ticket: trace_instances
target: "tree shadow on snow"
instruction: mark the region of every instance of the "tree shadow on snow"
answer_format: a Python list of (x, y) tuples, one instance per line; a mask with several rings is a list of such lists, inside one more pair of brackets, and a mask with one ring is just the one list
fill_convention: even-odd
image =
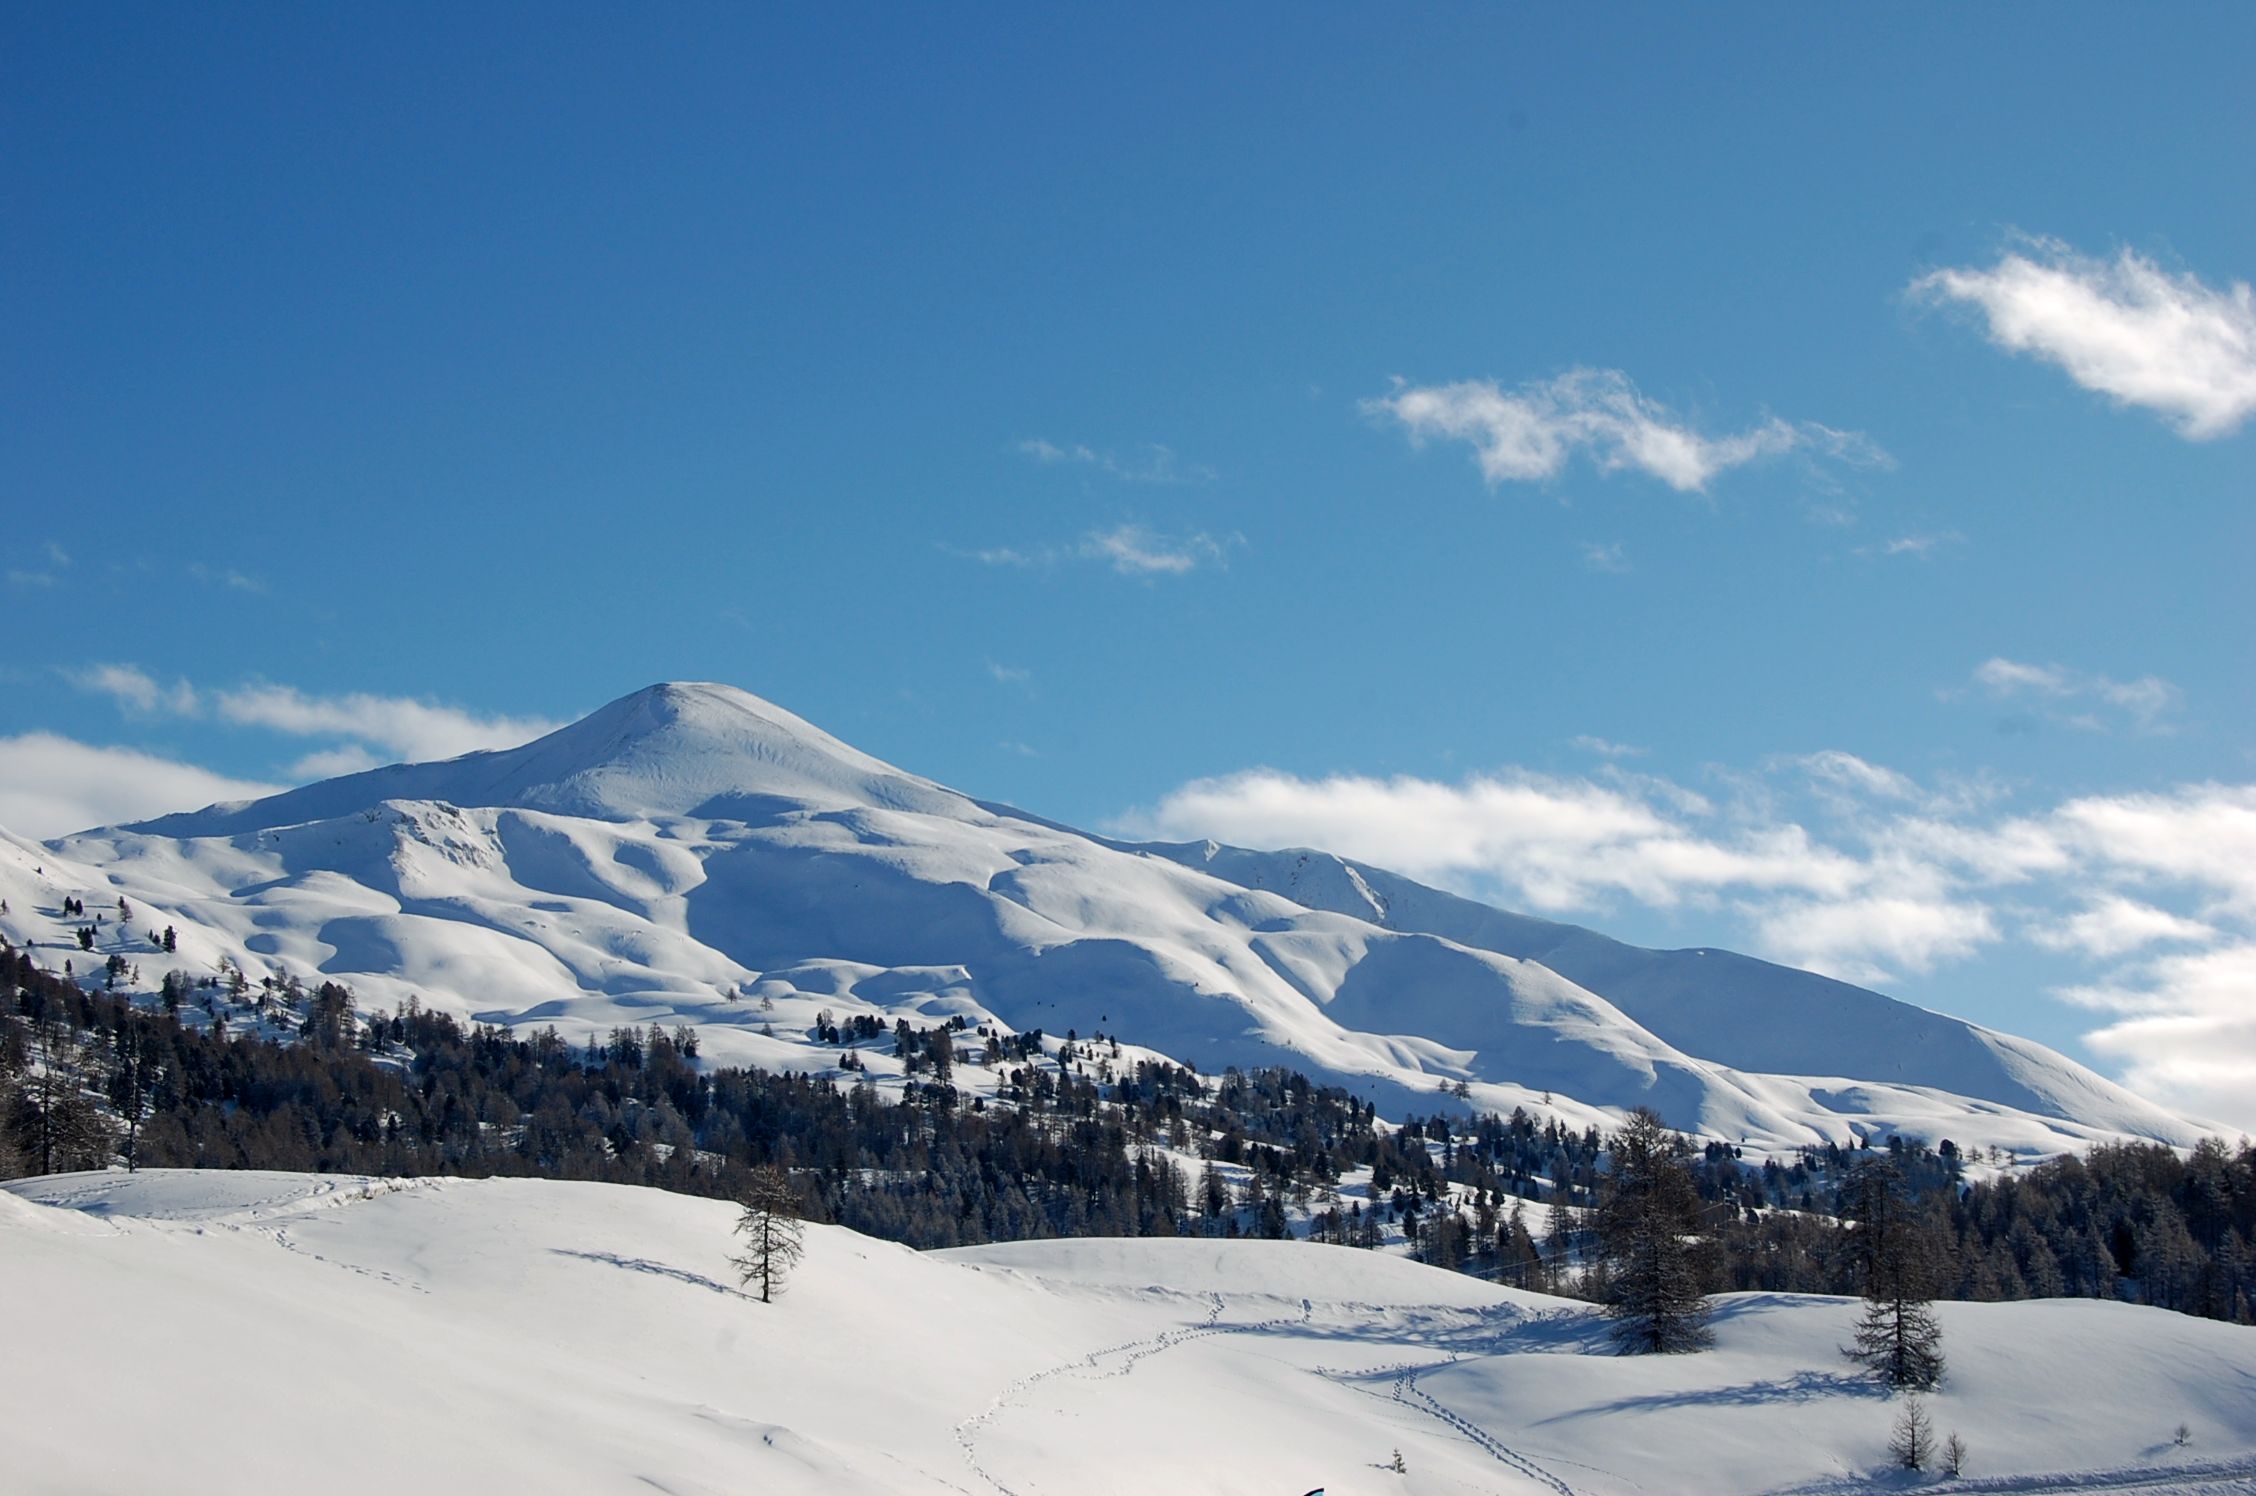
[(647, 1259), (626, 1257), (613, 1253), (579, 1251), (551, 1247), (550, 1254), (588, 1261), (667, 1278), (724, 1295), (752, 1300), (755, 1296), (708, 1277)]

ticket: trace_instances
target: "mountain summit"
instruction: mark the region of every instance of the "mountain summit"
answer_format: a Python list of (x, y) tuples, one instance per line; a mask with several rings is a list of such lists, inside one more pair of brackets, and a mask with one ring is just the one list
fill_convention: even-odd
[[(2118, 1136), (2191, 1143), (2203, 1131), (2044, 1047), (1821, 977), (1719, 951), (1653, 952), (1480, 905), (1326, 853), (1119, 844), (968, 797), (872, 758), (779, 707), (725, 685), (650, 686), (523, 747), (359, 773), (268, 797), (35, 844), (0, 838), (1, 931), (55, 968), (78, 951), (61, 900), (132, 901), (138, 924), (177, 927), (177, 954), (134, 953), (153, 979), (166, 967), (348, 983), (366, 1006), (417, 1001), (487, 1023), (556, 1027), (575, 1041), (624, 1024), (695, 1023), (709, 1056), (777, 1068), (835, 1070), (844, 1053), (817, 1033), (830, 1021), (1106, 1036), (1203, 1069), (1280, 1064), (1350, 1087), (1393, 1111), (1527, 1106), (1588, 1126), (1646, 1104), (1683, 1129), (1779, 1148), (1898, 1134), (2039, 1153)], [(873, 1079), (906, 1074), (888, 1042), (856, 1052)], [(1001, 1072), (963, 1065), (957, 1084), (997, 1089)]]
[(715, 683), (660, 683), (632, 693), (563, 728), (516, 748), (473, 753), (440, 762), (383, 767), (304, 787), (262, 800), (229, 804), (142, 823), (132, 829), (176, 837), (219, 836), (346, 815), (384, 801), (403, 800), (534, 810), (613, 823), (675, 816), (743, 820), (785, 804), (815, 809), (878, 808), (944, 816), (976, 812), (971, 801), (861, 752), (788, 711), (743, 690)]

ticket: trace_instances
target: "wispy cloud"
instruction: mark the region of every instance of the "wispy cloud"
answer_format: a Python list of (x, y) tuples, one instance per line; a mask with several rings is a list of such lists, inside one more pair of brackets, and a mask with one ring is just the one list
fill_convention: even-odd
[(1643, 756), (1650, 751), (1645, 748), (1611, 741), (1604, 738), (1590, 735), (1578, 735), (1570, 740), (1571, 747), (1609, 759), (1617, 759)]
[(91, 827), (132, 821), (223, 801), (254, 798), (275, 792), (280, 787), (217, 774), (195, 765), (136, 750), (89, 744), (51, 733), (37, 732), (0, 739), (0, 825), (21, 835), (46, 839)]
[(39, 552), (46, 562), (43, 567), (21, 566), (9, 568), (3, 575), (7, 584), (14, 588), (49, 588), (59, 584), (62, 572), (68, 570), (74, 562), (71, 555), (60, 543), (50, 540), (40, 545)]
[(1021, 568), (1043, 568), (1069, 561), (1101, 561), (1119, 574), (1146, 578), (1183, 575), (1207, 567), (1225, 567), (1230, 551), (1244, 543), (1240, 535), (1219, 536), (1203, 531), (1173, 536), (1135, 523), (1123, 523), (1108, 529), (1091, 531), (1070, 544), (1046, 544), (1030, 548), (1001, 547), (955, 552), (988, 565)]
[(2218, 938), (2217, 928), (2207, 922), (2185, 917), (2115, 893), (2096, 897), (2087, 907), (2068, 917), (2031, 927), (2030, 938), (2044, 948), (2112, 960), (2157, 943), (2207, 942)]
[(560, 724), (539, 718), (488, 715), (438, 703), (366, 693), (320, 694), (285, 685), (254, 683), (230, 689), (201, 690), (182, 678), (167, 684), (135, 664), (94, 664), (65, 673), (82, 690), (109, 696), (128, 712), (188, 718), (209, 717), (237, 725), (261, 728), (293, 737), (344, 739), (298, 759), (288, 771), (297, 778), (326, 777), (392, 760), (414, 761), (454, 757), (470, 751), (514, 746), (555, 729)]
[(1230, 542), (1203, 532), (1180, 536), (1168, 536), (1135, 524), (1125, 524), (1084, 537), (1079, 554), (1106, 562), (1123, 575), (1184, 575), (1203, 566), (1224, 564)]
[(190, 578), (204, 584), (254, 594), (262, 594), (267, 590), (263, 582), (233, 567), (214, 567), (201, 562), (190, 562), (185, 569)]
[(448, 758), (479, 750), (512, 747), (554, 730), (559, 724), (544, 719), (489, 716), (415, 699), (360, 693), (325, 695), (307, 693), (290, 686), (262, 684), (218, 692), (214, 699), (219, 716), (239, 724), (260, 726), (295, 736), (338, 736), (386, 750), (409, 761)]
[(2155, 411), (2188, 439), (2224, 437), (2256, 413), (2256, 294), (2245, 280), (2215, 290), (2190, 273), (2174, 273), (2128, 248), (2111, 260), (2085, 257), (2059, 241), (2039, 239), (2003, 256), (1989, 269), (1951, 268), (1920, 277), (1908, 288), (1915, 299), (1971, 306), (1984, 317), (1993, 344), (2054, 363), (2078, 384), (2122, 404)]
[(1586, 453), (1602, 472), (1637, 470), (1684, 492), (1704, 491), (1715, 477), (1732, 468), (1795, 451), (1853, 463), (1886, 463), (1886, 455), (1867, 437), (1809, 422), (1790, 423), (1774, 416), (1738, 433), (1710, 436), (1642, 394), (1622, 371), (1584, 368), (1508, 390), (1488, 379), (1427, 386), (1399, 383), (1390, 394), (1363, 402), (1366, 413), (1392, 417), (1417, 445), (1434, 438), (1469, 443), (1487, 482), (1536, 481), (1556, 476), (1576, 453)]
[(1089, 467), (1125, 482), (1163, 484), (1210, 483), (1217, 475), (1213, 468), (1204, 464), (1183, 462), (1169, 446), (1148, 443), (1126, 458), (1079, 443), (1059, 444), (1038, 437), (1021, 440), (1015, 447), (1020, 454), (1039, 464)]
[(1633, 568), (1625, 555), (1621, 542), (1586, 542), (1579, 544), (1583, 563), (1587, 569), (1608, 574), (1626, 574)]
[(2053, 718), (2063, 724), (2091, 730), (2102, 728), (2105, 722), (2088, 710), (2073, 710), (2077, 707), (2103, 706), (2126, 714), (2138, 729), (2149, 732), (2168, 731), (2164, 718), (2178, 703), (2182, 695), (2175, 685), (2152, 674), (2128, 682), (2055, 664), (2035, 664), (1993, 656), (1974, 669), (1972, 683), (1994, 700), (2046, 702), (2057, 708)]
[(1002, 685), (1025, 686), (1032, 682), (1032, 672), (1029, 668), (1007, 665), (990, 659), (986, 663), (986, 669), (991, 678)]
[(1910, 533), (1856, 548), (1856, 554), (1869, 557), (1892, 558), (1905, 557), (1923, 561), (1931, 559), (1939, 552), (1965, 544), (1966, 537), (1960, 531), (1950, 531)]
[(185, 679), (177, 679), (169, 686), (161, 683), (143, 669), (129, 664), (96, 664), (67, 672), (68, 678), (82, 690), (109, 696), (127, 709), (146, 714), (161, 712), (169, 715), (194, 716), (200, 711), (200, 702), (197, 692)]
[(2121, 970), (2096, 983), (2065, 989), (2061, 995), (2088, 1007), (2118, 1015), (2115, 1020), (2085, 1037), (2095, 1049), (2123, 1061), (2130, 1085), (2149, 1094), (2169, 1098), (2190, 1112), (2256, 1129), (2249, 1099), (2256, 1089), (2256, 940), (2241, 939), (2204, 950), (2169, 954)]

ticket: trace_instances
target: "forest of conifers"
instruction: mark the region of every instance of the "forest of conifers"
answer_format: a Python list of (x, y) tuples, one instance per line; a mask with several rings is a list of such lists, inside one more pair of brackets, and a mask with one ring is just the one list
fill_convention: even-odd
[[(0, 1176), (131, 1165), (605, 1180), (731, 1198), (760, 1163), (789, 1168), (808, 1216), (921, 1248), (1072, 1235), (1295, 1235), (1354, 1246), (1402, 1240), (1425, 1262), (1554, 1292), (1585, 1292), (1583, 1222), (1606, 1184), (1606, 1137), (1526, 1114), (1414, 1117), (1390, 1127), (1357, 1097), (1281, 1069), (1211, 1075), (1120, 1057), (1113, 1041), (857, 1021), (812, 1036), (839, 1047), (836, 1076), (699, 1066), (693, 1030), (616, 1029), (602, 1042), (571, 1044), (550, 1032), (524, 1037), (417, 1009), (360, 1014), (343, 987), (274, 991), (172, 986), (156, 1008), (89, 991), (0, 945)], [(1884, 1150), (1829, 1146), (1757, 1165), (1718, 1142), (1683, 1157), (1706, 1206), (1702, 1263), (1710, 1289), (1856, 1292), (1840, 1197), (1858, 1162), (1885, 1150), (1947, 1248), (1937, 1291), (1953, 1298), (2116, 1297), (2249, 1324), (2256, 1285), (2256, 1147), (2209, 1142), (2184, 1155), (2158, 1144), (2113, 1144), (2010, 1173), (1973, 1169), (1949, 1140), (1889, 1140)], [(911, 1060), (908, 1085), (884, 1090), (857, 1076), (860, 1055), (876, 1049)], [(951, 1083), (962, 1064), (988, 1066), (1002, 1099), (992, 1104)], [(1370, 1188), (1341, 1199), (1339, 1181), (1367, 1168)]]

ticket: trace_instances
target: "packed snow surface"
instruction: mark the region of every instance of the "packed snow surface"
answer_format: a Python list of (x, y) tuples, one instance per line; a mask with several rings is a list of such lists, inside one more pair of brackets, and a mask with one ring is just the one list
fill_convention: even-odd
[[(0, 932), (51, 966), (127, 954), (148, 989), (173, 965), (199, 977), (228, 961), (254, 978), (346, 981), (365, 1005), (394, 1007), (410, 999), (485, 1022), (558, 1028), (575, 1041), (621, 1024), (695, 1023), (712, 1059), (819, 1070), (837, 1056), (806, 1038), (820, 1009), (930, 1024), (956, 1015), (1016, 1031), (1107, 1033), (1205, 1069), (1279, 1063), (1352, 1087), (1393, 1113), (1451, 1105), (1442, 1088), (1500, 1113), (1522, 1105), (1586, 1126), (1647, 1104), (1677, 1127), (1772, 1149), (1896, 1133), (2035, 1155), (2120, 1136), (2190, 1144), (2204, 1131), (2043, 1047), (1837, 982), (1719, 951), (1654, 952), (1490, 908), (1323, 854), (1120, 844), (965, 796), (871, 758), (779, 708), (724, 685), (653, 686), (522, 748), (355, 774), (274, 796), (36, 844), (0, 836)], [(134, 910), (82, 953), (60, 901), (73, 896), (101, 915), (123, 896)], [(175, 926), (178, 951), (158, 952), (148, 936)]]
[[(919, 1254), (832, 1228), (808, 1228), (806, 1259), (773, 1304), (748, 1297), (730, 1266), (732, 1206), (653, 1191), (552, 1181), (400, 1181), (258, 1173), (154, 1172), (46, 1177), (0, 1187), (0, 1276), (15, 1376), (0, 1406), (0, 1485), (12, 1493), (329, 1492), (1018, 1493), (1503, 1493), (1820, 1492), (1904, 1488), (1884, 1452), (1897, 1407), (1842, 1360), (1852, 1301), (1745, 1294), (1721, 1299), (1715, 1350), (1676, 1358), (1618, 1358), (1594, 1310), (1367, 1253), (1288, 1242), (1077, 1240)], [(2157, 1310), (2064, 1300), (1940, 1306), (1949, 1376), (1928, 1404), (1939, 1436), (1956, 1430), (1971, 1449), (1966, 1479), (1922, 1490), (2204, 1492), (2256, 1489), (2256, 1332)]]

